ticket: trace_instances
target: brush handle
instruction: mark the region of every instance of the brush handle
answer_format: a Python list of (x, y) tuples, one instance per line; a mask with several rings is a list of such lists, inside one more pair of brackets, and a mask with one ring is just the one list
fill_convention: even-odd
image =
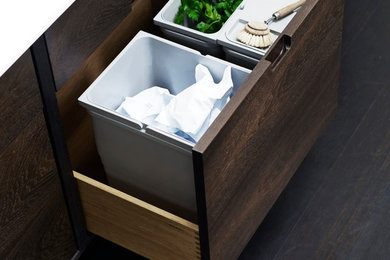
[(297, 2), (287, 6), (279, 10), (273, 14), (273, 17), (276, 19), (274, 20), (278, 20), (285, 17), (286, 16), (290, 14), (296, 9), (301, 6), (307, 1), (305, 0), (301, 0)]

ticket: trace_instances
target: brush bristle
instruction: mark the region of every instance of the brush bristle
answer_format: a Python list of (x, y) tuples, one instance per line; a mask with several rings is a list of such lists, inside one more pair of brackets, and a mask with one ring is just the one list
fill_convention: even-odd
[(240, 31), (238, 35), (237, 36), (237, 40), (247, 45), (254, 47), (261, 48), (265, 48), (271, 45), (273, 41), (271, 32), (265, 35), (253, 35), (249, 33), (244, 29), (245, 30)]

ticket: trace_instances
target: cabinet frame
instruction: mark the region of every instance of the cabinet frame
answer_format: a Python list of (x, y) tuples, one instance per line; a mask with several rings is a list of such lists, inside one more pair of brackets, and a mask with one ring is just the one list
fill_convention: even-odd
[[(238, 257), (326, 125), (331, 119), (336, 111), (342, 34), (342, 27), (344, 2), (340, 0), (308, 0), (279, 37), (266, 56), (262, 58), (253, 71), (212, 125), (193, 149), (193, 161), (198, 213), (198, 225), (181, 226), (185, 229), (191, 226), (197, 240), (196, 226), (199, 226), (199, 252), (195, 250), (194, 258), (211, 259), (233, 259)], [(88, 224), (89, 220), (86, 213), (80, 179), (94, 186), (101, 186), (97, 182), (104, 182), (104, 177), (94, 141), (92, 125), (88, 115), (77, 103), (77, 98), (108, 65), (140, 29), (159, 34), (158, 30), (152, 23), (152, 19), (165, 2), (157, 0), (135, 0), (132, 4), (132, 11), (101, 45), (96, 50), (76, 73), (56, 94), (71, 163), (72, 169), (84, 175), (75, 174), (79, 187), (75, 184), (62, 182), (64, 186), (72, 185), (81, 191), (81, 201), (88, 230), (95, 233)], [(122, 196), (103, 185), (100, 190), (115, 196)], [(121, 244), (125, 247), (145, 255), (142, 250)], [(129, 207), (133, 207), (131, 199), (122, 194)], [(66, 176), (73, 176), (73, 172), (65, 172)], [(70, 196), (70, 199), (77, 201), (78, 197)], [(92, 176), (96, 181), (86, 179)], [(70, 207), (70, 211), (80, 209)]]

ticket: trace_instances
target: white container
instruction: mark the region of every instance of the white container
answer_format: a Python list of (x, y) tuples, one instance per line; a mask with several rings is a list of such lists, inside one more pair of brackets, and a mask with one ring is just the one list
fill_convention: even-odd
[(234, 85), (233, 94), (251, 71), (235, 65), (210, 56), (205, 56), (196, 51), (150, 34), (141, 31), (134, 38), (116, 58), (79, 98), (79, 102), (88, 110), (92, 117), (97, 148), (106, 172), (109, 185), (191, 220), (196, 220), (196, 205), (192, 158), (192, 148), (194, 144), (174, 135), (157, 130), (142, 123), (124, 116), (115, 111), (123, 101), (125, 96), (132, 96), (147, 88), (154, 86), (167, 87), (172, 94), (176, 94), (195, 82), (195, 66), (200, 63), (208, 68), (216, 81), (220, 81), (226, 66), (232, 66), (232, 77)]
[[(221, 46), (218, 45), (217, 40), (223, 32), (222, 32), (225, 25), (217, 32), (213, 33), (204, 33), (194, 29), (189, 28), (185, 26), (174, 23), (175, 18), (178, 11), (178, 9), (181, 4), (181, 0), (169, 0), (167, 3), (154, 18), (154, 23), (159, 26), (165, 35), (176, 42), (178, 42), (195, 49), (200, 51), (203, 53), (207, 53), (216, 56), (221, 56), (223, 53)], [(232, 19), (233, 14), (228, 20)], [(240, 7), (236, 8), (239, 9)]]
[[(273, 13), (282, 8), (299, 0), (243, 0), (242, 4), (238, 7), (218, 32), (211, 34), (203, 33), (193, 29), (180, 25), (174, 23), (174, 19), (182, 0), (170, 0), (160, 11), (154, 19), (155, 24), (161, 27), (161, 29), (169, 38), (201, 51), (217, 56), (222, 49), (226, 55), (227, 60), (252, 69), (265, 54), (269, 48), (257, 48), (246, 45), (237, 40), (237, 35), (244, 27), (248, 21), (264, 21), (271, 17)], [(285, 28), (294, 16), (295, 12), (278, 21), (271, 23), (269, 27), (274, 36), (274, 41)]]
[[(229, 19), (224, 26), (222, 31), (218, 38), (217, 43), (222, 46), (224, 51), (226, 54), (226, 59), (251, 69), (255, 67), (258, 62), (270, 48), (258, 48), (249, 46), (242, 43), (237, 40), (237, 35), (245, 26), (250, 21), (265, 21), (272, 16), (273, 13), (282, 8), (298, 1), (299, 0), (245, 0), (244, 9), (236, 10), (232, 19)], [(292, 19), (297, 12), (291, 14), (278, 21), (271, 22), (269, 25), (270, 30), (273, 35), (274, 42)]]

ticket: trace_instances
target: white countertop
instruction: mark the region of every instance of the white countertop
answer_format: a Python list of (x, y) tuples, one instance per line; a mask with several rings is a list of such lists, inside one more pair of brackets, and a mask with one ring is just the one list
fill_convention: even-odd
[(57, 19), (75, 0), (1, 0), (0, 3), (0, 78), (8, 68), (36, 41)]

